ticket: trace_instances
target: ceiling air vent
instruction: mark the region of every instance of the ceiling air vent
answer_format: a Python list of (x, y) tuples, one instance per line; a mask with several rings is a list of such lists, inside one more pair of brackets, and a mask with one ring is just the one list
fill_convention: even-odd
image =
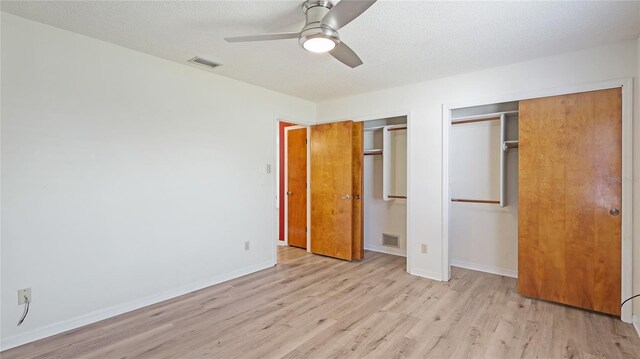
[(215, 68), (221, 66), (221, 64), (216, 63), (206, 59), (201, 58), (197, 56), (189, 60), (188, 61), (188, 62), (195, 63), (200, 65), (205, 66), (209, 68)]
[(399, 248), (399, 237), (395, 235), (392, 235), (384, 233), (382, 235), (382, 244), (385, 246), (394, 247)]

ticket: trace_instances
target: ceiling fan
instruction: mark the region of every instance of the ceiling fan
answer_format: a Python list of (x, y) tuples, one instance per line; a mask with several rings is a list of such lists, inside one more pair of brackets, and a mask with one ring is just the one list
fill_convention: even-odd
[(355, 52), (340, 39), (337, 31), (365, 12), (377, 0), (341, 0), (334, 6), (330, 0), (307, 0), (303, 5), (303, 11), (306, 16), (306, 23), (300, 32), (279, 33), (225, 38), (226, 42), (243, 42), (291, 39), (297, 38), (300, 45), (306, 50), (317, 53), (328, 53), (341, 62), (350, 67), (354, 68), (362, 64), (362, 61)]

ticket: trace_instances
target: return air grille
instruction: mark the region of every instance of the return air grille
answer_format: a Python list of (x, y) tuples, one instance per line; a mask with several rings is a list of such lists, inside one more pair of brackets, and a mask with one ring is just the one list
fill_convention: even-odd
[(197, 56), (193, 58), (187, 61), (193, 63), (194, 63), (211, 68), (216, 68), (222, 65), (209, 60), (201, 58)]
[(382, 244), (385, 246), (399, 248), (399, 238), (398, 236), (384, 233), (382, 235)]

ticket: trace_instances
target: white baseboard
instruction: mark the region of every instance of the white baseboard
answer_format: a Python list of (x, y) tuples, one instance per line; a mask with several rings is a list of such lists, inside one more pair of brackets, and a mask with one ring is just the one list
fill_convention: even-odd
[(410, 274), (438, 281), (446, 281), (443, 277), (441, 273), (426, 271), (419, 269), (411, 269), (409, 272)]
[[(397, 256), (406, 257), (406, 250), (398, 249), (372, 244), (365, 243), (365, 250), (368, 250)], [(407, 269), (409, 274), (418, 276), (438, 281), (443, 281), (442, 275), (439, 273), (426, 271), (419, 269)]]
[(484, 272), (508, 277), (517, 278), (517, 270), (508, 269), (499, 267), (485, 265), (467, 262), (455, 259), (451, 259), (450, 264), (452, 266), (458, 267), (471, 270)]
[(406, 250), (378, 245), (366, 243), (364, 249), (367, 250), (393, 255), (399, 256), (406, 257)]
[(274, 266), (275, 262), (271, 260), (256, 265), (247, 267), (237, 270), (206, 280), (194, 283), (161, 293), (108, 308), (92, 312), (67, 320), (58, 322), (35, 329), (28, 332), (2, 339), (0, 347), (0, 351), (6, 350), (41, 339), (70, 330), (74, 329), (112, 317), (183, 295), (198, 290), (246, 275), (255, 272)]
[(632, 318), (633, 325), (639, 337), (640, 337), (640, 319), (637, 315), (633, 315)]

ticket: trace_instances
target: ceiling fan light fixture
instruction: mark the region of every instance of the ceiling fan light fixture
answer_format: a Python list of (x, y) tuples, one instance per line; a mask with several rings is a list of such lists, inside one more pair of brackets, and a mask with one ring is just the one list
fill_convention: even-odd
[(311, 27), (304, 29), (300, 35), (299, 43), (305, 50), (316, 53), (325, 53), (332, 50), (341, 42), (337, 32), (330, 28), (323, 26)]
[(335, 59), (352, 68), (360, 66), (363, 62), (351, 48), (341, 41), (337, 31), (358, 17), (378, 0), (341, 0), (335, 7), (331, 0), (306, 0), (302, 9), (306, 18), (304, 27), (299, 33), (293, 32), (246, 36), (224, 38), (228, 42), (240, 42), (263, 41), (291, 39), (297, 38), (299, 45), (309, 52), (320, 53), (328, 53)]
[(325, 53), (330, 51), (334, 49), (337, 44), (331, 39), (323, 37), (317, 37), (311, 38), (306, 40), (303, 44), (303, 48), (310, 52), (319, 53)]

